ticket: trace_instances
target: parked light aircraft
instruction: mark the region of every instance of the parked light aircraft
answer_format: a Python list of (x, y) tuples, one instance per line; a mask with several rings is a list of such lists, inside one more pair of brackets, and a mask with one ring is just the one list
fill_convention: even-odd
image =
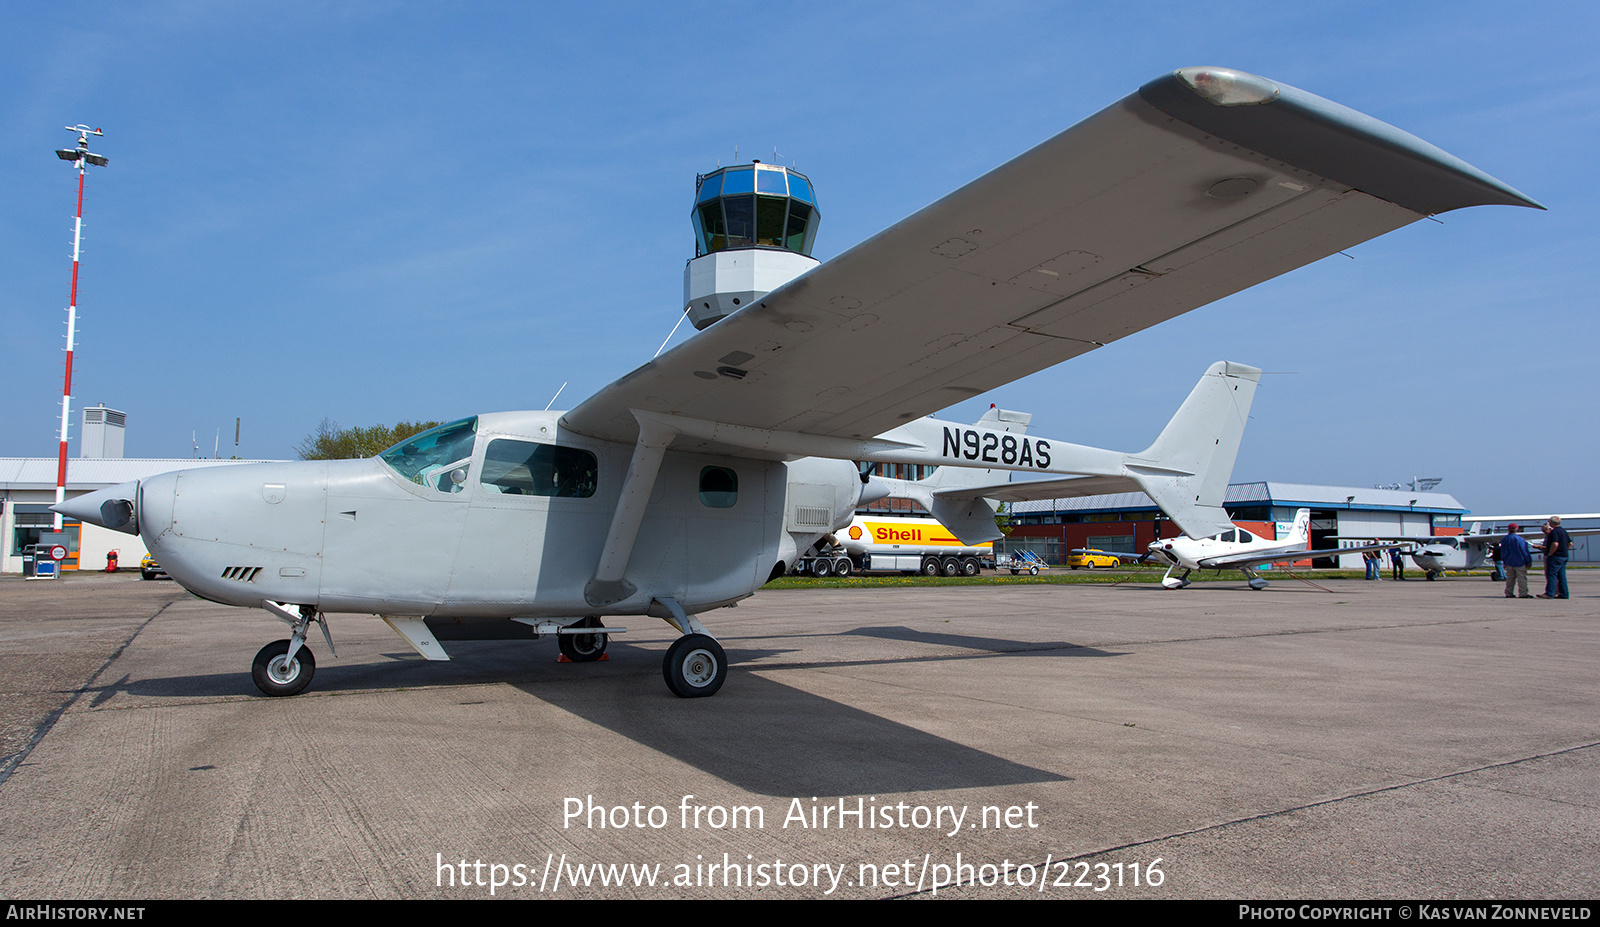
[(1335, 554), (1356, 553), (1402, 546), (1396, 543), (1384, 543), (1333, 550), (1309, 550), (1307, 541), (1311, 511), (1307, 508), (1299, 508), (1288, 537), (1280, 539), (1258, 538), (1245, 529), (1235, 526), (1210, 537), (1181, 537), (1151, 542), (1149, 553), (1171, 564), (1161, 583), (1166, 589), (1179, 589), (1190, 585), (1189, 574), (1195, 570), (1240, 569), (1252, 590), (1263, 590), (1270, 583), (1252, 572), (1251, 568), (1269, 563), (1294, 561)]
[[(451, 422), (367, 460), (266, 464), (174, 472), (92, 493), (57, 506), (64, 515), (138, 534), (171, 575), (194, 593), (219, 603), (266, 609), (291, 627), (291, 637), (264, 646), (252, 666), (257, 685), (270, 694), (297, 693), (315, 671), (305, 634), (315, 622), (331, 647), (325, 614), (379, 613), (427, 659), (447, 659), (428, 623), (509, 618), (556, 635), (572, 660), (598, 659), (609, 637), (601, 616), (656, 615), (682, 632), (663, 660), (667, 686), (680, 696), (710, 696), (724, 683), (726, 654), (694, 615), (745, 599), (820, 537), (847, 525), (865, 488), (852, 461), (991, 468), (1131, 483), (1149, 493), (1187, 534), (1206, 537), (1231, 526), (1204, 488), (1220, 478), (1208, 467), (1252, 369), (1216, 364), (1190, 397), (1215, 415), (1175, 419), (1148, 450), (1130, 455), (924, 416), (1427, 216), (1477, 204), (1540, 206), (1526, 196), (1414, 136), (1291, 86), (1225, 68), (1186, 68), (1155, 79), (1124, 99), (886, 230), (736, 310), (567, 411), (484, 414)], [(981, 497), (934, 495), (932, 513), (967, 544), (995, 538), (994, 503)]]
[[(1468, 533), (1459, 535), (1415, 537), (1381, 537), (1374, 540), (1413, 542), (1408, 554), (1428, 580), (1435, 580), (1446, 572), (1488, 568), (1491, 564), (1490, 546), (1498, 544), (1506, 535), (1506, 529), (1512, 522), (1519, 526), (1519, 534), (1535, 545), (1541, 543), (1538, 528), (1550, 515), (1528, 515), (1524, 516), (1475, 516), (1461, 519), (1469, 528)], [(1573, 536), (1600, 534), (1600, 528), (1568, 528), (1568, 533)], [(1600, 519), (1600, 514), (1560, 515), (1564, 521), (1586, 519)]]

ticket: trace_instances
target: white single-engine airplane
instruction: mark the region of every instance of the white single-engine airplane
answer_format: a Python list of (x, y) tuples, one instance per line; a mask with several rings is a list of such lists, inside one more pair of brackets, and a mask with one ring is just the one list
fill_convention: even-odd
[[(1519, 534), (1534, 545), (1542, 544), (1537, 527), (1548, 519), (1549, 515), (1507, 516), (1474, 516), (1461, 519), (1469, 528), (1468, 533), (1458, 535), (1413, 537), (1387, 536), (1373, 539), (1385, 541), (1409, 541), (1408, 554), (1428, 580), (1435, 580), (1449, 571), (1465, 571), (1489, 567), (1493, 563), (1489, 548), (1505, 539), (1507, 526), (1514, 523), (1519, 526)], [(1600, 534), (1600, 528), (1568, 528), (1568, 533), (1573, 537)], [(1589, 513), (1559, 516), (1565, 521), (1600, 518), (1600, 514)], [(1534, 546), (1534, 552), (1539, 553), (1541, 548)]]
[[(1229, 529), (1219, 497), (1201, 491), (1237, 406), (1232, 397), (1256, 376), (1253, 368), (1214, 365), (1197, 388), (1206, 421), (1178, 416), (1148, 451), (1130, 455), (924, 416), (1432, 214), (1482, 204), (1541, 206), (1514, 189), (1411, 135), (1309, 93), (1242, 72), (1204, 67), (1175, 71), (824, 264), (766, 285), (759, 271), (735, 296), (686, 306), (701, 331), (568, 411), (484, 414), (441, 425), (372, 459), (251, 465), (169, 473), (84, 495), (56, 507), (68, 516), (139, 535), (170, 575), (196, 594), (219, 603), (265, 609), (291, 626), (291, 637), (266, 645), (254, 660), (255, 683), (270, 695), (299, 693), (315, 671), (305, 632), (330, 612), (379, 613), (427, 659), (447, 659), (432, 630), (459, 620), (512, 619), (559, 637), (571, 660), (597, 659), (607, 646), (601, 616), (656, 615), (683, 633), (665, 654), (664, 678), (678, 696), (710, 696), (724, 683), (725, 651), (693, 615), (745, 599), (820, 538), (847, 525), (862, 494), (876, 494), (851, 461), (961, 466), (1107, 479), (1141, 487), (1192, 537)], [(760, 232), (773, 165), (727, 168), (697, 191), (696, 228), (707, 252), (686, 269), (686, 293), (712, 277), (812, 236), (811, 213), (791, 205), (789, 231)], [(936, 494), (931, 511), (966, 544), (995, 538), (993, 501)], [(789, 199), (815, 203), (803, 177), (788, 174)]]
[(1210, 537), (1183, 537), (1153, 541), (1148, 548), (1150, 554), (1171, 564), (1161, 583), (1166, 589), (1179, 589), (1190, 585), (1189, 574), (1195, 570), (1239, 569), (1245, 576), (1251, 589), (1259, 591), (1269, 584), (1267, 580), (1255, 575), (1250, 568), (1265, 564), (1400, 547), (1401, 543), (1384, 543), (1328, 550), (1309, 550), (1307, 544), (1311, 509), (1299, 508), (1288, 536), (1281, 539), (1258, 538), (1245, 529), (1235, 526)]

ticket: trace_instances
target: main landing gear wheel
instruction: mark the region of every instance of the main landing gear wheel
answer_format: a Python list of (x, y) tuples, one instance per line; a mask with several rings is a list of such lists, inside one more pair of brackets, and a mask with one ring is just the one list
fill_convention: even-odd
[[(608, 635), (603, 633), (592, 633), (588, 634), (558, 634), (558, 643), (560, 651), (568, 660), (574, 663), (592, 662), (598, 660), (605, 654), (608, 644)], [(599, 629), (603, 626), (596, 620), (586, 619), (573, 626), (578, 627)]]
[(673, 693), (682, 698), (707, 697), (716, 694), (725, 680), (727, 663), (723, 648), (710, 636), (699, 634), (689, 634), (678, 639), (669, 649), (664, 659), (663, 670), (665, 681)]
[(312, 681), (315, 671), (315, 659), (310, 649), (303, 646), (298, 650), (293, 660), (286, 659), (290, 643), (288, 639), (271, 642), (260, 650), (253, 661), (252, 676), (257, 687), (268, 696), (279, 697), (293, 696), (303, 691)]

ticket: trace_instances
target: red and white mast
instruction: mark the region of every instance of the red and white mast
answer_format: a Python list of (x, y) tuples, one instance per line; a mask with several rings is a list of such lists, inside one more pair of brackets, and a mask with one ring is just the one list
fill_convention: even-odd
[[(63, 160), (75, 163), (78, 169), (77, 207), (74, 230), (71, 296), (68, 310), (65, 368), (58, 457), (58, 471), (55, 499), (57, 506), (65, 501), (69, 426), (78, 283), (81, 247), (81, 233), (85, 174), (87, 165), (106, 166), (109, 160), (105, 157), (88, 151), (87, 136), (103, 136), (103, 130), (80, 125), (65, 128), (79, 135), (76, 148), (56, 150), (57, 156)], [(61, 532), (64, 518), (58, 511), (54, 517), (54, 531)]]

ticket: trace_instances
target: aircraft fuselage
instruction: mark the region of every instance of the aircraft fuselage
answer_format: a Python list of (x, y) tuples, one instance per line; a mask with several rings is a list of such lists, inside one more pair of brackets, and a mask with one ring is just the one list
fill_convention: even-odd
[[(137, 510), (138, 528), (155, 558), (186, 588), (217, 603), (258, 608), (265, 601), (311, 606), (319, 611), (436, 617), (563, 617), (644, 614), (654, 598), (673, 597), (691, 614), (746, 598), (815, 537), (848, 524), (862, 483), (848, 461), (810, 459), (785, 462), (666, 452), (625, 574), (637, 593), (601, 608), (586, 599), (585, 584), (594, 574), (633, 448), (564, 432), (554, 411), (479, 415), (468, 453), (416, 467), (410, 478), (381, 458), (265, 464), (174, 472), (141, 481)], [(796, 524), (790, 495), (805, 496), (812, 525)]]

